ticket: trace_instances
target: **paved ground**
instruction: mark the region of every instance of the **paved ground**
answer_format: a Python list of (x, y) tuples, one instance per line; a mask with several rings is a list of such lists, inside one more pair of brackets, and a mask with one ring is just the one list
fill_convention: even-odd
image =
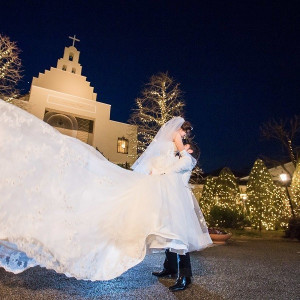
[(147, 257), (141, 264), (130, 270), (117, 279), (105, 282), (98, 282), (82, 281), (66, 277), (53, 271), (38, 267), (30, 269), (18, 275), (10, 274), (0, 267), (0, 299), (102, 299), (204, 299), (256, 299), (300, 299), (300, 243), (286, 240), (233, 239), (228, 245), (209, 248), (199, 253), (193, 253), (191, 257), (194, 274), (193, 284), (185, 291), (172, 294), (167, 289), (174, 281), (170, 279), (158, 280), (151, 275), (151, 271), (160, 269), (164, 256), (160, 254), (154, 254)]

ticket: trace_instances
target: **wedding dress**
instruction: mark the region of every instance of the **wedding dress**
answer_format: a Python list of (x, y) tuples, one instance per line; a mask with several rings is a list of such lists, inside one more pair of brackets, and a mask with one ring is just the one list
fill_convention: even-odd
[(120, 168), (107, 160), (92, 147), (76, 139), (63, 135), (49, 125), (23, 110), (0, 100), (0, 266), (11, 272), (18, 273), (37, 265), (45, 267), (78, 279), (93, 280), (108, 280), (116, 277), (143, 260), (147, 252), (168, 248), (175, 252), (182, 254), (207, 247), (211, 242), (202, 214), (195, 201), (190, 190), (183, 183), (181, 174), (174, 173), (163, 175), (145, 175)]

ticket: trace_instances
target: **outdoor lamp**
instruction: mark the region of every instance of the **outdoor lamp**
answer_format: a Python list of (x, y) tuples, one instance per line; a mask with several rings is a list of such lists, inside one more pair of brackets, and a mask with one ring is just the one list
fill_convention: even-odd
[(280, 179), (283, 183), (287, 182), (288, 178), (287, 174), (285, 173), (281, 173), (280, 175)]
[(292, 201), (290, 196), (288, 188), (288, 183), (287, 185), (288, 179), (289, 179), (287, 174), (286, 173), (282, 173), (279, 175), (280, 179), (284, 185), (286, 190), (286, 192), (289, 202), (291, 210), (291, 212), (293, 216), (294, 217), (295, 217)]

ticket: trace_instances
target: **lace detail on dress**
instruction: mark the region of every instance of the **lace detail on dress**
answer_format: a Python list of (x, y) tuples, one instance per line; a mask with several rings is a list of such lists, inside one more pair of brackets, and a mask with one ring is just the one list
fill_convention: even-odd
[(25, 125), (29, 126), (33, 121), (33, 118), (24, 117), (14, 110), (14, 108), (10, 107), (10, 108), (2, 113), (1, 118), (2, 122), (5, 122), (9, 127), (14, 128), (21, 127)]
[(95, 181), (97, 184), (102, 185), (107, 185), (105, 186), (111, 185), (109, 186), (115, 185), (114, 180), (113, 182), (112, 178), (105, 176), (104, 176), (100, 178), (96, 178)]
[[(61, 134), (49, 125), (21, 109), (0, 100), (0, 196), (0, 263), (6, 270), (18, 273), (32, 266), (40, 265), (79, 279), (104, 280), (115, 278), (138, 263), (142, 261), (149, 248), (161, 249), (168, 246), (176, 251), (191, 251), (203, 248), (211, 243), (209, 235), (202, 231), (191, 200), (191, 195), (182, 183), (182, 177), (175, 175), (153, 176), (143, 175), (123, 169), (106, 160), (100, 153), (90, 146), (70, 137)], [(169, 142), (164, 144), (163, 153), (156, 161), (158, 169), (164, 172), (164, 168), (174, 162), (174, 144)]]
[(23, 252), (18, 251), (14, 245), (14, 244), (10, 243), (6, 241), (0, 241), (0, 262), (1, 266), (5, 268), (8, 271), (16, 273), (19, 273), (29, 268), (34, 266), (38, 264), (34, 261), (34, 259), (28, 258), (28, 256)]

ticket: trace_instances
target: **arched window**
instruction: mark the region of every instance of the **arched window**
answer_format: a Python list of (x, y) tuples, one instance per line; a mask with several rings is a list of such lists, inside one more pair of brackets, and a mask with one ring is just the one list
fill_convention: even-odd
[(72, 68), (72, 73), (76, 74), (74, 73), (76, 73), (76, 68)]
[(65, 71), (67, 70), (67, 66), (65, 65), (63, 65), (62, 70)]
[(69, 61), (73, 61), (74, 54), (71, 52), (69, 55)]

